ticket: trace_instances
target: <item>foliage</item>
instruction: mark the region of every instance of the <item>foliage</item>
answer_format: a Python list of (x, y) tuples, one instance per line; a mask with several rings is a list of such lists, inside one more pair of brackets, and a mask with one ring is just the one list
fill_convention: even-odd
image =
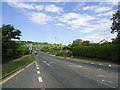
[(72, 48), (72, 52), (74, 56), (88, 57), (93, 58), (106, 59), (104, 60), (118, 61), (119, 60), (118, 56), (119, 50), (118, 52), (119, 46), (118, 45), (106, 44), (104, 45), (98, 45), (84, 46), (77, 46)]
[(5, 41), (11, 41), (13, 39), (20, 39), (19, 35), (20, 37), (21, 35), (21, 31), (16, 29), (11, 25), (3, 25), (2, 28), (2, 39), (3, 43)]
[(66, 50), (71, 50), (71, 47), (69, 46), (65, 46), (61, 49)]
[(120, 11), (119, 10), (115, 12), (115, 15), (114, 13), (112, 18), (111, 18), (113, 21), (111, 29), (112, 29), (111, 33), (116, 32), (119, 34), (120, 34)]
[(26, 64), (33, 62), (35, 60), (35, 56), (33, 55), (29, 55), (23, 58), (20, 58), (22, 59), (11, 64), (7, 67), (5, 69), (4, 68), (2, 72), (3, 76), (9, 73), (14, 70), (15, 70)]
[(20, 39), (21, 33), (21, 31), (16, 29), (11, 25), (3, 25), (1, 29), (2, 29), (2, 61), (3, 63), (8, 62), (8, 61), (13, 59), (16, 58), (17, 58), (27, 53), (27, 47), (23, 47), (24, 45), (25, 44), (20, 41), (15, 41), (13, 40)]
[(78, 45), (82, 43), (82, 39), (77, 39), (75, 40), (74, 40), (72, 44), (74, 45)]
[(92, 45), (90, 43), (90, 41), (83, 41), (81, 44), (81, 45), (86, 46)]

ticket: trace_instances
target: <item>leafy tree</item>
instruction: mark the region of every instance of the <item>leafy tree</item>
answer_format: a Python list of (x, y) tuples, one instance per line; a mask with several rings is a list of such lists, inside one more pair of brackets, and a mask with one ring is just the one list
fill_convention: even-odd
[(84, 41), (80, 44), (84, 46), (89, 46), (90, 45), (90, 41)]
[(112, 29), (111, 33), (117, 32), (118, 33), (116, 39), (113, 40), (113, 43), (118, 44), (120, 44), (120, 10), (119, 10), (115, 12), (115, 15), (114, 13), (112, 18), (111, 18), (113, 21), (111, 29)]
[(82, 39), (78, 39), (74, 40), (72, 44), (74, 44), (78, 45), (82, 43), (83, 42)]
[(21, 45), (22, 44), (16, 41), (13, 40), (16, 39), (20, 39), (21, 33), (21, 31), (14, 28), (14, 26), (10, 25), (4, 25), (1, 27), (2, 35), (2, 53), (3, 63), (13, 58), (16, 58), (22, 55), (24, 53), (20, 53), (22, 52), (22, 49), (19, 48)]
[(66, 50), (71, 50), (71, 47), (69, 46), (65, 46), (61, 49)]
[(114, 13), (112, 18), (111, 18), (113, 21), (111, 29), (112, 29), (111, 33), (117, 32), (119, 36), (120, 32), (120, 10), (119, 10), (115, 12), (115, 15)]
[(19, 35), (20, 37), (21, 35), (21, 31), (16, 29), (11, 25), (3, 25), (2, 28), (2, 38), (3, 42), (6, 41), (11, 41), (13, 39), (20, 39)]

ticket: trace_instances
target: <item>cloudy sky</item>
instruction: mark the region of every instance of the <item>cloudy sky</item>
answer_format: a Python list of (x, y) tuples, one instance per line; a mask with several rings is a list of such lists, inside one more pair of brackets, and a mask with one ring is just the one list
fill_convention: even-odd
[(99, 42), (100, 40), (108, 38), (109, 42), (111, 39), (111, 38), (115, 38), (115, 36), (117, 35), (109, 33), (111, 32), (110, 26), (111, 27), (112, 20), (110, 20), (110, 19), (117, 8), (117, 4), (114, 3), (100, 2), (55, 2), (2, 2), (2, 24), (11, 24), (15, 26), (15, 28), (19, 29), (22, 31), (22, 35), (21, 40), (33, 41), (44, 42), (64, 44), (71, 44), (73, 40), (78, 39), (87, 40), (95, 42)]

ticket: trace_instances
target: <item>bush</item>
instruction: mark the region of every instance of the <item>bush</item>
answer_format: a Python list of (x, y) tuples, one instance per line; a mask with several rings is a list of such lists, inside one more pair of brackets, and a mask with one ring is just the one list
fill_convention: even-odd
[(115, 61), (119, 61), (119, 59), (118, 55), (119, 57), (118, 52), (119, 54), (118, 47), (119, 49), (118, 45), (108, 44), (104, 44), (106, 45), (98, 45), (84, 46), (76, 46), (72, 48), (73, 57), (74, 56), (79, 56), (83, 57), (96, 58), (108, 60)]

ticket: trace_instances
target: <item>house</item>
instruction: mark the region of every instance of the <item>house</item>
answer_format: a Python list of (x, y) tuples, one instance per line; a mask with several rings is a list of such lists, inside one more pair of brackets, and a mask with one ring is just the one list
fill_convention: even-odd
[(71, 57), (72, 56), (72, 52), (69, 50), (60, 50), (60, 52), (62, 55)]

